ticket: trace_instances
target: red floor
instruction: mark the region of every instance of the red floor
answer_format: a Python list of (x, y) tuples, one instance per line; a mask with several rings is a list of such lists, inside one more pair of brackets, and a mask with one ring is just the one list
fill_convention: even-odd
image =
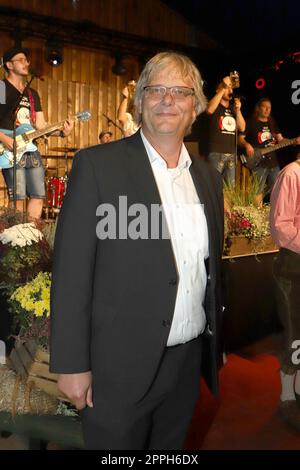
[[(275, 346), (277, 340), (270, 339), (263, 342), (248, 351), (243, 351), (243, 356), (232, 354), (228, 355), (226, 364), (223, 368), (220, 375), (221, 392), (219, 401), (215, 400), (210, 393), (204, 383), (201, 382), (201, 396), (196, 409), (186, 445), (186, 449), (225, 450), (300, 450), (300, 432), (292, 429), (276, 414), (280, 392), (279, 363), (270, 345)], [(260, 352), (265, 349), (269, 352)]]

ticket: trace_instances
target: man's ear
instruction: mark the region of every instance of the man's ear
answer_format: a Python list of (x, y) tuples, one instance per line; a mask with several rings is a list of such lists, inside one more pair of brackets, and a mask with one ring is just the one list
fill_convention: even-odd
[(194, 123), (197, 117), (197, 114), (195, 108), (193, 109), (192, 118), (192, 125)]
[(138, 113), (141, 114), (142, 114), (142, 98), (141, 98), (138, 103)]

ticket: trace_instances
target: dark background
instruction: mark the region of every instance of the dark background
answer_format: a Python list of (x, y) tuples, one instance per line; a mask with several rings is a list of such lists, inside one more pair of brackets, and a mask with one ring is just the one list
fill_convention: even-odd
[[(241, 87), (239, 91), (242, 96), (243, 110), (245, 117), (249, 116), (256, 101), (260, 98), (266, 96), (271, 98), (273, 105), (272, 113), (277, 120), (284, 136), (293, 137), (300, 134), (300, 104), (296, 105), (292, 103), (292, 82), (300, 79), (300, 2), (296, 0), (253, 0), (249, 1), (235, 0), (220, 1), (194, 0), (163, 0), (167, 5), (176, 10), (188, 19), (196, 28), (205, 32), (217, 42), (217, 49), (210, 51), (200, 52), (198, 57), (193, 57), (204, 77), (206, 94), (210, 98), (214, 93), (214, 89), (217, 82), (232, 70), (237, 70), (240, 75)], [(261, 89), (256, 88), (256, 80), (260, 78), (265, 78), (265, 86)], [(294, 55), (299, 52), (298, 58)]]

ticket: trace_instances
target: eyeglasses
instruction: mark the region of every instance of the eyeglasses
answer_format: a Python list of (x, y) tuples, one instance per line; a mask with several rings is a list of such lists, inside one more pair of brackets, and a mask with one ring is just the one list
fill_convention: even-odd
[(30, 60), (29, 60), (26, 58), (22, 58), (18, 59), (10, 60), (10, 62), (16, 62), (18, 61), (22, 64), (26, 64), (24, 63), (30, 64)]
[(175, 101), (181, 101), (185, 100), (189, 96), (194, 96), (195, 92), (193, 88), (182, 86), (176, 86), (170, 87), (162, 86), (158, 86), (152, 85), (154, 86), (147, 86), (143, 88), (146, 95), (156, 100), (160, 100), (165, 97), (168, 90)]

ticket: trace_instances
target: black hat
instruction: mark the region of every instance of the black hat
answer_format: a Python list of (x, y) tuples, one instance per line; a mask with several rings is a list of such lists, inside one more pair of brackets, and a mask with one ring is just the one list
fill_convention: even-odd
[(7, 61), (8, 62), (16, 55), (20, 53), (23, 53), (27, 58), (30, 54), (30, 50), (26, 48), (18, 47), (13, 47), (15, 48), (11, 48), (4, 53), (3, 56), (3, 65), (5, 65)]

